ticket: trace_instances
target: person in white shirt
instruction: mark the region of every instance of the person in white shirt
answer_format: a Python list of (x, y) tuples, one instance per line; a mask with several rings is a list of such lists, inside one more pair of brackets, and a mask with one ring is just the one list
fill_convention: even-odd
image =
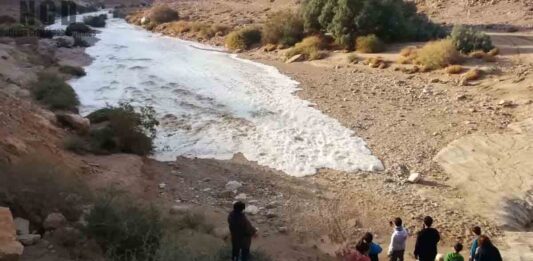
[(391, 239), (388, 251), (389, 261), (404, 261), (404, 255), (406, 247), (406, 241), (408, 236), (408, 232), (402, 225), (402, 219), (398, 217), (392, 222), (390, 222), (390, 226), (394, 225), (395, 227), (391, 237)]

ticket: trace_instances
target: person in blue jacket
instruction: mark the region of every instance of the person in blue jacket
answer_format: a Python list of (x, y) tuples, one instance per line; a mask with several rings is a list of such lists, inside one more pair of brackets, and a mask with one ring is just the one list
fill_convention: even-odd
[(471, 261), (475, 261), (476, 251), (478, 247), (478, 240), (481, 234), (481, 228), (478, 226), (476, 226), (471, 229), (471, 230), (474, 235), (475, 235), (475, 239), (473, 240), (472, 245), (470, 249), (470, 255), (469, 260)]
[(372, 233), (368, 232), (363, 236), (362, 241), (370, 245), (369, 256), (371, 261), (377, 261), (379, 260), (378, 256), (382, 251), (382, 250), (381, 246), (375, 243), (373, 243), (373, 237)]

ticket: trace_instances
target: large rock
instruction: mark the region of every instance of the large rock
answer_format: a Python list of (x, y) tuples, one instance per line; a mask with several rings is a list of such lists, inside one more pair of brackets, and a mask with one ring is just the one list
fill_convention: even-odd
[(248, 205), (245, 209), (245, 211), (244, 212), (251, 215), (255, 215), (259, 213), (259, 208), (257, 206), (253, 205)]
[(229, 191), (233, 191), (239, 189), (241, 186), (242, 188), (242, 183), (241, 183), (237, 181), (230, 181), (225, 185), (225, 189)]
[(60, 123), (75, 130), (80, 133), (86, 133), (88, 132), (90, 127), (90, 123), (89, 119), (83, 117), (77, 114), (70, 113), (66, 112), (58, 112), (57, 114), (56, 112), (56, 117), (59, 123)]
[(26, 235), (21, 235), (17, 236), (17, 240), (21, 242), (24, 246), (29, 246), (34, 245), (41, 239), (41, 235), (37, 234), (28, 234)]
[(54, 39), (57, 47), (71, 48), (74, 46), (75, 42), (74, 38), (71, 36), (55, 36)]
[(286, 63), (291, 63), (296, 62), (303, 61), (305, 57), (304, 58), (303, 54), (299, 54), (295, 55), (286, 60)]
[(421, 181), (422, 177), (420, 173), (411, 173), (408, 178), (408, 182), (413, 183), (417, 183)]
[(44, 229), (49, 230), (54, 230), (62, 227), (66, 225), (67, 223), (67, 221), (64, 215), (60, 213), (52, 213), (48, 215), (43, 223), (43, 225)]
[(17, 261), (22, 254), (24, 248), (21, 243), (17, 241), (16, 236), (16, 229), (11, 212), (8, 208), (0, 207), (0, 261)]
[(14, 219), (14, 221), (16, 228), (16, 234), (19, 235), (28, 235), (29, 233), (29, 221), (25, 219), (17, 217), (17, 218)]

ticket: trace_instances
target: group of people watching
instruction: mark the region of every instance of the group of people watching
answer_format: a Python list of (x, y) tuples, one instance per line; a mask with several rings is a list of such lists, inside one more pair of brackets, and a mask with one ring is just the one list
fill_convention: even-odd
[[(233, 210), (228, 217), (228, 222), (231, 235), (232, 249), (232, 261), (245, 261), (249, 260), (251, 240), (257, 235), (257, 231), (246, 217), (244, 213), (245, 208), (245, 204), (239, 201), (233, 204)], [(440, 240), (440, 235), (437, 229), (433, 228), (433, 220), (430, 216), (426, 216), (423, 221), (424, 222), (423, 229), (417, 233), (415, 248), (413, 253), (415, 258), (420, 261), (466, 261), (460, 252), (464, 249), (461, 243), (454, 244), (454, 251), (438, 258), (438, 252), (437, 245)], [(366, 233), (354, 247), (350, 247), (344, 250), (341, 255), (344, 261), (379, 261), (379, 255), (383, 250), (379, 244), (373, 242), (373, 233)], [(492, 243), (489, 237), (481, 234), (481, 228), (477, 226), (472, 228), (472, 232), (475, 237), (471, 245), (468, 261), (503, 261), (499, 251)], [(403, 226), (402, 218), (396, 218), (389, 224), (394, 228), (388, 250), (388, 255), (389, 261), (403, 261), (406, 248), (406, 241), (409, 236), (409, 232)]]
[[(466, 261), (460, 252), (463, 250), (463, 244), (458, 242), (454, 246), (454, 251), (443, 256), (438, 257), (438, 252), (437, 245), (440, 240), (440, 235), (437, 229), (433, 228), (433, 219), (429, 216), (425, 216), (423, 228), (417, 234), (415, 248), (413, 254), (416, 260), (423, 261)], [(492, 243), (489, 237), (481, 234), (481, 228), (477, 226), (471, 230), (475, 237), (471, 245), (469, 253), (469, 261), (503, 261), (498, 249)], [(371, 233), (366, 233), (354, 248), (348, 249), (344, 254), (344, 261), (379, 261), (378, 255), (382, 252), (382, 248), (377, 244), (372, 241), (373, 237)], [(409, 233), (403, 226), (401, 218), (396, 218), (389, 224), (394, 227), (388, 251), (389, 261), (403, 261), (406, 248), (406, 243)]]

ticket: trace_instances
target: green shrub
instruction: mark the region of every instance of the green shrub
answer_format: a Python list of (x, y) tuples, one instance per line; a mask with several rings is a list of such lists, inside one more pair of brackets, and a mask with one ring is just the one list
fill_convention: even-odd
[(91, 197), (89, 190), (79, 177), (67, 169), (54, 162), (50, 162), (43, 159), (42, 156), (25, 158), (14, 165), (8, 166), (0, 166), (0, 205), (9, 206), (15, 216), (23, 217), (28, 219), (34, 224), (41, 224), (49, 213), (60, 211), (69, 221), (77, 221), (82, 213), (81, 206), (89, 201)]
[(383, 42), (376, 36), (372, 34), (372, 35), (358, 37), (356, 40), (356, 50), (363, 53), (375, 53), (380, 52), (385, 50), (385, 46)]
[(461, 52), (466, 54), (477, 50), (481, 50), (485, 52), (489, 52), (494, 47), (491, 40), (489, 36), (482, 32), (471, 27), (459, 25), (454, 27), (451, 33), (451, 38), (457, 50)]
[(162, 236), (163, 227), (159, 213), (154, 207), (147, 208), (138, 206), (138, 204), (131, 204), (131, 199), (119, 196), (114, 192), (107, 192), (101, 197), (97, 199), (92, 210), (86, 219), (87, 223), (86, 231), (89, 236), (95, 239), (102, 248), (109, 259), (115, 261), (146, 260), (151, 260), (159, 247), (160, 240)]
[(239, 30), (232, 32), (226, 36), (225, 40), (225, 44), (228, 49), (233, 50), (244, 50), (249, 48), (253, 45), (259, 43), (261, 40), (261, 32), (258, 28), (254, 27), (246, 27)]
[(421, 65), (429, 69), (436, 69), (443, 68), (449, 65), (456, 64), (460, 61), (460, 56), (455, 47), (451, 39), (446, 39), (444, 40), (435, 41), (425, 44), (416, 54), (416, 62)]
[(291, 46), (298, 42), (303, 38), (304, 32), (303, 23), (302, 19), (299, 14), (295, 13), (291, 11), (281, 11), (274, 14), (268, 18), (263, 26), (262, 31), (263, 42), (273, 44), (281, 44), (287, 46)]
[(153, 138), (155, 137), (156, 127), (159, 123), (155, 118), (155, 110), (151, 107), (141, 107), (137, 113), (132, 106), (128, 104), (121, 104), (117, 107), (109, 107), (98, 110), (86, 116), (92, 124), (105, 123), (102, 127), (91, 130), (90, 135), (90, 140), (92, 151), (97, 153), (118, 152), (131, 153), (139, 155), (146, 155), (152, 152), (153, 148)]
[(85, 70), (81, 67), (65, 65), (59, 67), (59, 71), (63, 73), (79, 77), (83, 76), (87, 75), (86, 74)]
[(323, 41), (320, 37), (316, 36), (311, 36), (303, 39), (302, 42), (297, 43), (294, 47), (287, 51), (286, 58), (290, 58), (298, 54), (302, 54), (306, 60), (312, 60), (321, 59), (323, 55), (320, 51), (324, 45)]
[(170, 22), (174, 21), (179, 19), (179, 15), (177, 11), (173, 9), (166, 5), (160, 5), (153, 7), (150, 11), (150, 13), (149, 17), (150, 21), (155, 23), (158, 24)]
[(418, 14), (414, 3), (401, 0), (307, 0), (303, 6), (303, 16), (305, 29), (309, 31), (324, 31), (332, 34), (337, 44), (348, 49), (352, 49), (354, 40), (357, 35), (365, 35), (374, 34), (386, 42), (395, 41), (417, 40), (418, 41), (442, 37), (444, 36), (444, 31), (442, 27), (433, 23), (422, 14)]
[(100, 14), (102, 15), (92, 16), (88, 16), (83, 18), (84, 23), (90, 26), (100, 28), (105, 27), (107, 18), (107, 15), (105, 14)]
[(51, 109), (55, 109), (75, 111), (77, 106), (79, 105), (79, 101), (77, 96), (75, 92), (70, 85), (66, 83), (63, 79), (54, 74), (48, 73), (39, 73), (37, 82), (33, 83), (31, 90), (33, 95), (35, 99), (50, 107)]
[(83, 23), (79, 22), (75, 22), (68, 25), (66, 29), (65, 34), (68, 36), (88, 34), (89, 33), (93, 31), (90, 28), (90, 27)]

